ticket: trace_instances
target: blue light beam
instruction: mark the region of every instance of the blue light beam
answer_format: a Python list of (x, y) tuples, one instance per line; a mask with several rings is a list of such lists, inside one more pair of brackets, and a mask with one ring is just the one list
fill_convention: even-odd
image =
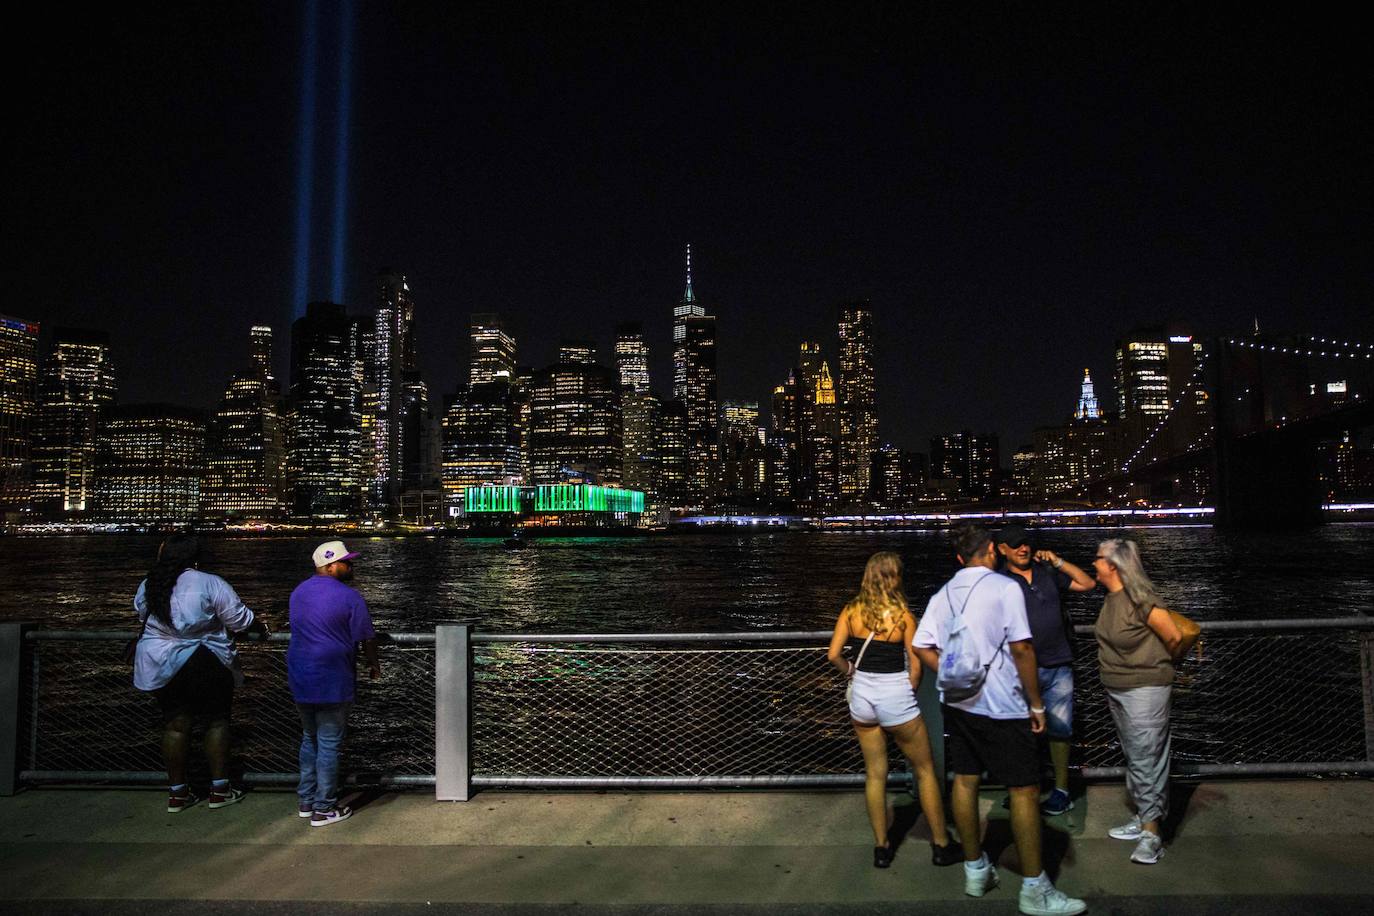
[(336, 139), (332, 265), (332, 302), (344, 303), (349, 161), (349, 136), (351, 116), (351, 87), (353, 31), (353, 0), (344, 0), (340, 3), (338, 90), (336, 117)]
[(298, 150), (294, 308), (296, 317), (303, 316), (309, 297), (314, 171), (315, 126), (317, 114), (316, 86), (318, 63), (318, 0), (306, 0), (304, 16), (304, 33), (302, 55), (300, 129)]

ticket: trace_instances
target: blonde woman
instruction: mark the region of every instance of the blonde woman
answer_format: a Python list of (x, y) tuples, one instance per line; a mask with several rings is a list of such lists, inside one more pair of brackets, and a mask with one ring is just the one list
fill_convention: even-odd
[(962, 848), (949, 837), (939, 783), (933, 763), (929, 740), (915, 695), (922, 673), (912, 645), (917, 625), (905, 598), (900, 557), (892, 552), (878, 552), (868, 559), (859, 592), (839, 614), (829, 647), (828, 660), (853, 681), (849, 709), (866, 765), (865, 796), (875, 841), (874, 866), (888, 868), (893, 855), (889, 840), (886, 795), (888, 771), (887, 735), (891, 735), (915, 772), (920, 803), (932, 831), (932, 861), (939, 867), (963, 862)]
[(1168, 810), (1171, 690), (1174, 678), (1173, 657), (1183, 639), (1146, 575), (1135, 542), (1112, 538), (1100, 543), (1094, 563), (1097, 580), (1109, 592), (1095, 625), (1101, 678), (1126, 761), (1126, 786), (1136, 812), (1129, 822), (1108, 831), (1112, 838), (1137, 842), (1130, 859), (1137, 864), (1155, 864), (1164, 853), (1160, 825)]

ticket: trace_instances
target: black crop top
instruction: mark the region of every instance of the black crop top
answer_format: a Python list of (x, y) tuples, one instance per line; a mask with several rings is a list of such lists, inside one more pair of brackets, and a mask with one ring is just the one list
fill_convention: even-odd
[[(868, 645), (857, 669), (869, 673), (890, 673), (906, 671), (906, 649), (902, 642), (886, 642), (875, 637)], [(849, 656), (851, 661), (857, 659), (866, 639), (851, 636), (846, 644), (850, 650)]]

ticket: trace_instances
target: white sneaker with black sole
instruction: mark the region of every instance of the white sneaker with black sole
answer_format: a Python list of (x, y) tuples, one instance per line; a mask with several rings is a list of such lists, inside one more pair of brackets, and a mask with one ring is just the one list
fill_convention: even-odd
[(1147, 831), (1143, 831), (1137, 844), (1130, 857), (1131, 862), (1148, 865), (1156, 864), (1165, 852), (1164, 845), (1161, 837), (1154, 833)]
[(1069, 897), (1048, 881), (1035, 885), (1022, 885), (1018, 900), (1019, 912), (1028, 916), (1071, 916), (1085, 912), (1088, 904), (1080, 899)]
[(1109, 829), (1108, 834), (1110, 838), (1126, 841), (1134, 841), (1139, 840), (1143, 832), (1143, 823), (1137, 814), (1129, 822)]

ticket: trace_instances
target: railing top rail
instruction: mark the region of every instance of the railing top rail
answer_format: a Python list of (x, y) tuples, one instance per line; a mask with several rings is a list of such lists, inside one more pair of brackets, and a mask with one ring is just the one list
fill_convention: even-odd
[[(824, 642), (830, 638), (830, 630), (658, 633), (494, 633), (475, 630), (470, 639), (476, 644), (536, 643), (541, 644), (683, 644)], [(1336, 618), (1214, 621), (1197, 621), (1204, 632), (1294, 632), (1316, 630), (1374, 630), (1374, 616), (1354, 615)], [(32, 641), (110, 642), (129, 640), (131, 630), (29, 629), (24, 631), (24, 639)], [(423, 632), (392, 632), (379, 634), (381, 642), (408, 645), (429, 645), (435, 642), (435, 631)], [(244, 642), (289, 643), (290, 632), (276, 632), (265, 640), (257, 634), (245, 634), (237, 637)], [(1081, 624), (1074, 627), (1075, 634), (1092, 636), (1093, 625)]]

